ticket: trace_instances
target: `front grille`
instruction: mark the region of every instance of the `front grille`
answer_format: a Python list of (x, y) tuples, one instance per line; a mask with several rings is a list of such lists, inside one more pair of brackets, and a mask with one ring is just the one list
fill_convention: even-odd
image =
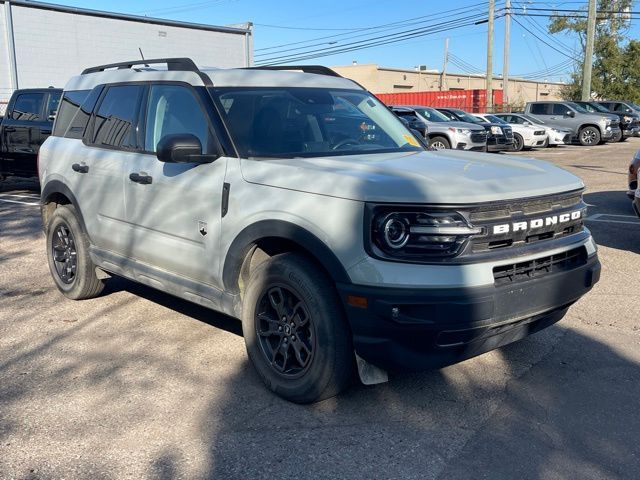
[[(470, 252), (476, 253), (505, 248), (522, 246), (546, 240), (556, 239), (582, 231), (585, 206), (582, 200), (581, 192), (573, 192), (568, 194), (549, 196), (536, 199), (522, 200), (478, 207), (468, 212), (470, 222), (473, 226), (482, 228), (482, 233), (473, 237), (470, 242)], [(579, 217), (567, 219), (566, 215), (580, 211)], [(535, 226), (530, 222), (542, 220), (542, 226)], [(506, 230), (499, 228), (507, 226)], [(526, 223), (526, 228), (521, 227)]]
[(483, 131), (484, 132), (475, 132), (471, 134), (471, 138), (472, 142), (477, 143), (482, 143), (486, 142), (487, 138), (487, 133)]
[(509, 140), (513, 139), (513, 132), (511, 128), (509, 127), (503, 127), (502, 126), (505, 137)]
[(587, 263), (587, 255), (586, 248), (583, 246), (578, 248), (561, 253), (529, 261), (495, 267), (493, 270), (494, 282), (496, 286), (526, 281), (536, 278), (544, 277), (549, 275), (574, 269)]

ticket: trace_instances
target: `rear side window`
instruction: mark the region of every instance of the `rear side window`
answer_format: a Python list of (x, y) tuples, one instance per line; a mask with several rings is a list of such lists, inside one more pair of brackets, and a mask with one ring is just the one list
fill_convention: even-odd
[(97, 146), (131, 149), (137, 149), (137, 143), (135, 127), (139, 106), (139, 101), (143, 87), (137, 85), (109, 86), (96, 112), (92, 135), (90, 142)]
[(40, 120), (44, 101), (44, 93), (23, 93), (18, 95), (15, 102), (11, 114), (12, 120), (32, 121)]
[(530, 113), (535, 115), (536, 114), (543, 115), (548, 114), (550, 113), (548, 108), (547, 108), (549, 104), (541, 103), (537, 103), (531, 105)]
[(54, 125), (53, 132), (53, 136), (64, 136), (72, 120), (77, 113), (82, 103), (90, 92), (89, 90), (84, 90), (80, 91), (65, 91), (63, 97), (60, 102)]

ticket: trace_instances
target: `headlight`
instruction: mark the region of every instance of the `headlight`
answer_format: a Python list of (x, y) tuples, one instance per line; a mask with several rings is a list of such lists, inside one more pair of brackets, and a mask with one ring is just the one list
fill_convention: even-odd
[(370, 218), (370, 235), (369, 246), (373, 256), (381, 258), (420, 262), (439, 257), (448, 257), (458, 254), (469, 237), (482, 232), (482, 228), (474, 228), (470, 226), (462, 215), (456, 212), (432, 211), (410, 207), (400, 209), (395, 207), (370, 205), (368, 209), (368, 218)]
[(632, 122), (632, 118), (628, 116), (624, 116), (623, 118), (623, 122), (626, 123), (630, 123)]
[(502, 128), (498, 126), (491, 126), (491, 133), (495, 135), (500, 135), (504, 132), (502, 132)]
[(607, 117), (601, 117), (601, 121), (605, 123), (606, 125), (610, 125), (611, 121), (611, 119)]
[(470, 129), (462, 128), (458, 128), (457, 131), (458, 133), (466, 135), (470, 135), (471, 134), (471, 130)]

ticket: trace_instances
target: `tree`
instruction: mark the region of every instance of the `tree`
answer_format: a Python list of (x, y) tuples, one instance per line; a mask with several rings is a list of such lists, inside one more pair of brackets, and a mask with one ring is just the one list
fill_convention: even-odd
[[(632, 57), (640, 51), (640, 42), (632, 40), (625, 44), (625, 34), (629, 27), (630, 17), (624, 12), (629, 12), (632, 6), (632, 0), (597, 0), (597, 14), (593, 64), (591, 84), (593, 94), (600, 98), (625, 98), (633, 101), (640, 100), (637, 84), (639, 72), (630, 68), (630, 64), (638, 66), (638, 57)], [(587, 9), (583, 8), (584, 14), (579, 15), (554, 12), (548, 27), (550, 33), (577, 34), (583, 51), (585, 51), (587, 26)], [(582, 59), (577, 59), (570, 81), (562, 91), (563, 97), (567, 99), (580, 99), (582, 80)]]

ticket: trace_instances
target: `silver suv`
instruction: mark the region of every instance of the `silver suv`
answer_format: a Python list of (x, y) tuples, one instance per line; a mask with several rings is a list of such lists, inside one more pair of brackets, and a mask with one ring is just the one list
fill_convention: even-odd
[(476, 124), (466, 122), (452, 121), (434, 108), (422, 106), (391, 106), (391, 110), (398, 116), (407, 120), (410, 127), (422, 133), (429, 141), (431, 147), (437, 149), (456, 149), (460, 150), (485, 151), (487, 146), (487, 134), (484, 128)]
[(605, 141), (613, 140), (617, 135), (621, 134), (618, 117), (614, 114), (590, 113), (581, 106), (573, 102), (565, 102), (551, 101), (545, 102), (527, 102), (524, 113), (528, 115), (532, 115), (543, 120), (546, 124), (559, 129), (571, 129), (572, 137), (584, 146), (596, 145)]
[(113, 64), (88, 69), (67, 83), (53, 132), (40, 151), (39, 170), (48, 262), (56, 287), (68, 298), (79, 300), (98, 296), (110, 275), (122, 276), (240, 319), (250, 360), (267, 386), (289, 401), (310, 402), (334, 395), (347, 386), (357, 370), (365, 384), (385, 381), (388, 370), (438, 368), (497, 348), (553, 324), (598, 281), (600, 268), (594, 242), (584, 224), (583, 183), (572, 174), (544, 162), (459, 151), (425, 151), (398, 118), (362, 87), (324, 67), (295, 67), (199, 70), (190, 59), (162, 59)]

